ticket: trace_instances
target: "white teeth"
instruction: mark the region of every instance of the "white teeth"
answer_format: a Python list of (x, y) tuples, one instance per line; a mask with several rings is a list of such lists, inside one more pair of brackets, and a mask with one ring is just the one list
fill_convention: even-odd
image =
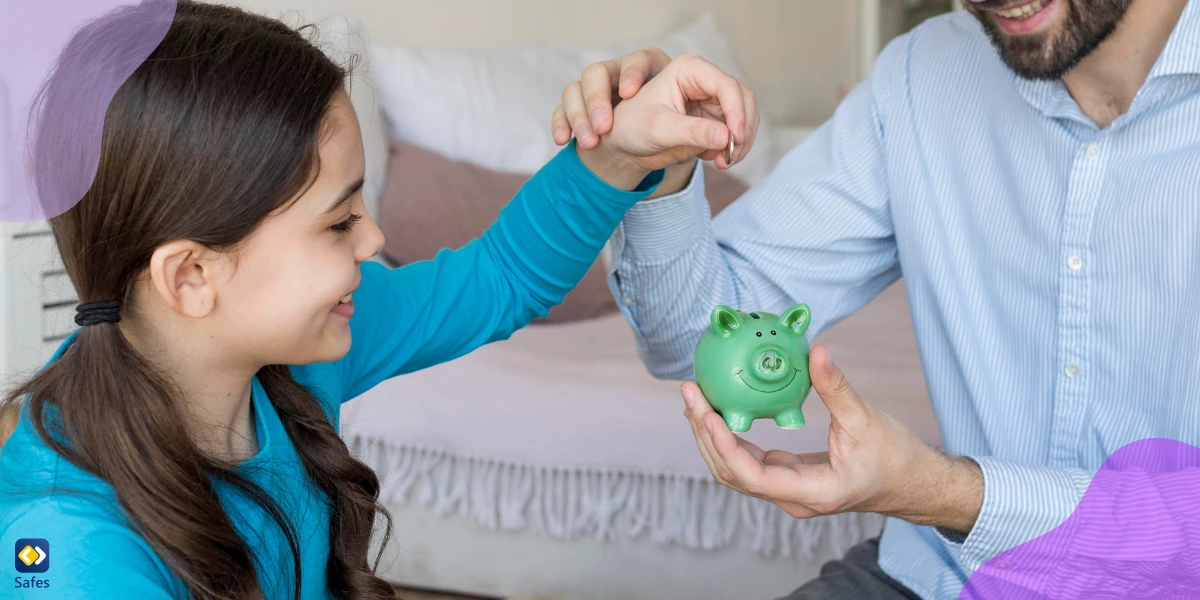
[(347, 295), (340, 299), (339, 303), (346, 303), (350, 302), (352, 298), (352, 294), (347, 294)]
[(1044, 6), (1044, 0), (1038, 0), (1029, 4), (1016, 8), (1004, 11), (1000, 11), (996, 13), (1004, 18), (1022, 20), (1027, 19), (1041, 11)]

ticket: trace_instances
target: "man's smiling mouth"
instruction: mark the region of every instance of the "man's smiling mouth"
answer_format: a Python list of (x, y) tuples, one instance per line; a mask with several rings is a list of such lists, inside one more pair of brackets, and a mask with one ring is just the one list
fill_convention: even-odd
[(792, 375), (785, 384), (776, 389), (770, 390), (763, 390), (750, 385), (745, 379), (741, 377), (742, 370), (739, 370), (733, 374), (744, 384), (751, 389), (757, 391), (764, 393), (773, 393), (786, 388), (793, 382), (798, 372), (796, 369), (792, 369)]

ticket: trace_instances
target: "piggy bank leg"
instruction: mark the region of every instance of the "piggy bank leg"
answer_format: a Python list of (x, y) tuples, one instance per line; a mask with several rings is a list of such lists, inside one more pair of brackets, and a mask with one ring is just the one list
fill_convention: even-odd
[(782, 412), (775, 416), (775, 421), (780, 428), (789, 429), (796, 429), (805, 426), (805, 420), (802, 414), (800, 407), (792, 407)]
[(753, 419), (746, 414), (730, 411), (723, 415), (727, 425), (732, 432), (739, 433), (748, 431), (751, 427)]

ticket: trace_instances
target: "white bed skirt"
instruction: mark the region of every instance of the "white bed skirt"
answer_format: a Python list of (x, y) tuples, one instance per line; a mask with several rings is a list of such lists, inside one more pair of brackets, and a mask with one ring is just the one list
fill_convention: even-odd
[(870, 513), (853, 513), (799, 520), (770, 503), (736, 493), (710, 480), (690, 477), (613, 472), (593, 472), (503, 463), (399, 445), (357, 435), (348, 440), (352, 452), (377, 472), (381, 481), (381, 501), (390, 504), (415, 503), (430, 508), (440, 516), (456, 515), (470, 519), (477, 526), (496, 531), (538, 531), (560, 540), (590, 539), (604, 541), (643, 539), (698, 550), (717, 550), (734, 547), (768, 558), (792, 558), (808, 560), (831, 551), (836, 557), (855, 543), (880, 533), (884, 518)]

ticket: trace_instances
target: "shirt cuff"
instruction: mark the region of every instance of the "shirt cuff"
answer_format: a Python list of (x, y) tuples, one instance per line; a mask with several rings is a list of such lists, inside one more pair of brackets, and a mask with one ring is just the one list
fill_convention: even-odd
[(1076, 508), (1094, 473), (1081, 469), (1069, 469), (1019, 463), (988, 456), (966, 456), (979, 465), (984, 478), (984, 501), (972, 530), (966, 535), (934, 527), (934, 531), (962, 566), (967, 576), (996, 555), (1033, 539), (1060, 525)]
[(691, 248), (709, 226), (711, 216), (705, 193), (702, 164), (698, 162), (688, 185), (678, 192), (650, 200), (642, 200), (629, 209), (609, 242), (614, 256), (610, 270), (614, 270), (622, 261), (641, 262), (658, 262), (676, 258)]

